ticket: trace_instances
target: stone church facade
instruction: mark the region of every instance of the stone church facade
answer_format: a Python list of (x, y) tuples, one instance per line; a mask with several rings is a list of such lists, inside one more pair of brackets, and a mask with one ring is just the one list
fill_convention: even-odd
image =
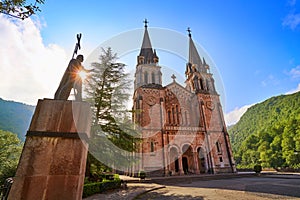
[(204, 58), (201, 59), (192, 38), (190, 31), (188, 36), (189, 42), (189, 56), (185, 74), (186, 78), (184, 87), (176, 82), (176, 78), (173, 74), (173, 82), (165, 86), (162, 85), (162, 73), (159, 64), (159, 58), (156, 52), (152, 47), (147, 27), (145, 23), (145, 29), (140, 53), (137, 57), (137, 61), (134, 84), (133, 107), (134, 112), (133, 117), (134, 124), (137, 124), (136, 128), (140, 130), (142, 138), (140, 143), (138, 143), (138, 152), (134, 155), (140, 159), (131, 170), (133, 174), (139, 171), (144, 171), (150, 176), (162, 176), (191, 174), (224, 173), (232, 173), (236, 171), (231, 148), (219, 96), (216, 90), (213, 75), (209, 71), (209, 67)]

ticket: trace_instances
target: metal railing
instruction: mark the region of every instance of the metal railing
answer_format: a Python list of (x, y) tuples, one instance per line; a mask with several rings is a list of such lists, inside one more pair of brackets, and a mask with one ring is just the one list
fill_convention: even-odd
[(0, 187), (0, 194), (1, 200), (7, 200), (8, 198), (9, 192), (11, 188), (13, 181), (13, 179), (12, 178), (8, 178), (4, 181), (6, 182), (1, 186)]

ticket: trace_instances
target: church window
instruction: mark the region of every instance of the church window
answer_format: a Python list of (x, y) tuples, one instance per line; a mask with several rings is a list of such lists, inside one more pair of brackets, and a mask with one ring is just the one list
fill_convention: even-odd
[(155, 75), (153, 71), (152, 73), (152, 82), (154, 85), (155, 81)]
[(194, 88), (197, 90), (199, 90), (198, 79), (198, 77), (196, 75), (194, 78)]
[(200, 78), (200, 89), (203, 90), (204, 89), (203, 82), (202, 78)]
[(175, 110), (173, 106), (172, 111), (172, 116), (173, 124), (176, 124), (175, 115)]
[(211, 90), (209, 88), (209, 82), (210, 81), (206, 80), (207, 91)]
[(219, 153), (221, 153), (221, 146), (220, 142), (216, 142), (216, 146), (218, 154)]
[(154, 142), (152, 140), (150, 143), (150, 151), (153, 152), (154, 152)]
[(177, 123), (179, 124), (180, 123), (179, 116), (179, 112), (178, 105), (176, 105), (176, 111)]
[(171, 124), (171, 112), (172, 111), (168, 110), (168, 123)]
[(162, 83), (161, 82), (161, 77), (159, 73), (157, 74), (158, 80), (158, 84)]
[(223, 158), (221, 157), (219, 157), (219, 161), (222, 162), (223, 162)]
[(148, 72), (145, 72), (144, 75), (144, 83), (147, 84), (148, 84)]

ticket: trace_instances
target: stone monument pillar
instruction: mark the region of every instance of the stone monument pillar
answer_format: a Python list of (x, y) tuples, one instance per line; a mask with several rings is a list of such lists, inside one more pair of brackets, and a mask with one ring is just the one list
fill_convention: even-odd
[(8, 199), (13, 200), (78, 200), (82, 198), (83, 185), (84, 181), (88, 146), (87, 141), (89, 137), (91, 124), (91, 111), (88, 103), (79, 101), (73, 101), (44, 99), (39, 100), (28, 131), (22, 153), (12, 187), (10, 191)]

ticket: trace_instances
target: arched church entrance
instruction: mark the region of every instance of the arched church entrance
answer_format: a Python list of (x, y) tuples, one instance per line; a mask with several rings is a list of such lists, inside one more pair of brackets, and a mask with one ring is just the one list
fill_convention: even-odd
[(188, 162), (188, 158), (186, 157), (182, 157), (182, 164), (184, 173), (187, 174), (189, 173)]
[(189, 174), (194, 173), (194, 165), (193, 154), (191, 146), (189, 144), (185, 144), (182, 148), (182, 167), (183, 171), (185, 174)]

